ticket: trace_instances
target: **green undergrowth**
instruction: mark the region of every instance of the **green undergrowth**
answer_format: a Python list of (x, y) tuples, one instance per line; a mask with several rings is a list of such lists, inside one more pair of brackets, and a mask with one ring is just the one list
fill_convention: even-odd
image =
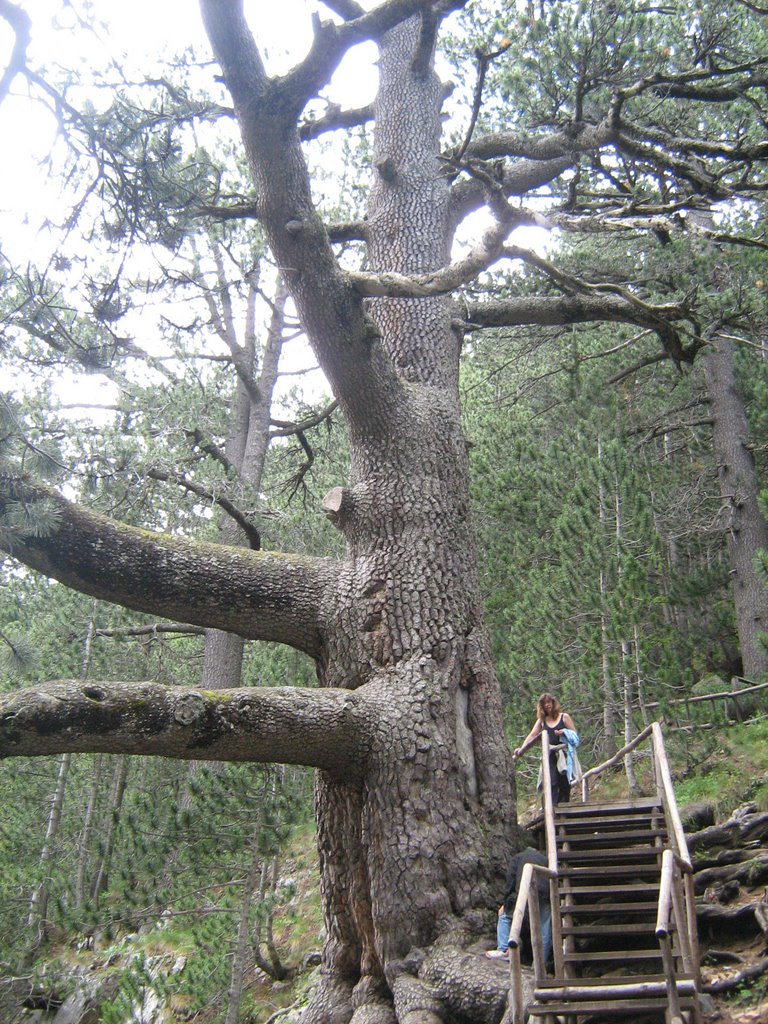
[(727, 817), (738, 805), (749, 801), (756, 803), (760, 810), (768, 810), (768, 718), (719, 730), (716, 737), (689, 741), (688, 757), (693, 762), (681, 776), (675, 778), (676, 795), (680, 806), (696, 802), (708, 802), (715, 806), (718, 817)]

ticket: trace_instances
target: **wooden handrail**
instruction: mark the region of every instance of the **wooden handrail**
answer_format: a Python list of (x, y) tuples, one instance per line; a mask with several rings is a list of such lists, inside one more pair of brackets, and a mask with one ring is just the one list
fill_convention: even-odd
[[(541, 934), (537, 887), (532, 889), (535, 874), (541, 874), (552, 880), (557, 878), (557, 872), (547, 867), (529, 862), (524, 864), (521, 876), (508, 939), (508, 951), (510, 966), (510, 984), (512, 995), (512, 1024), (524, 1024), (524, 1015), (522, 973), (520, 954), (520, 943), (526, 908), (530, 904), (531, 942), (533, 950), (536, 973), (543, 973), (544, 966), (541, 947)], [(551, 910), (554, 918), (555, 908)]]
[(686, 870), (692, 872), (692, 866), (683, 827), (679, 814), (661, 730), (659, 722), (653, 722), (650, 727), (653, 738), (652, 744), (655, 762), (659, 778), (659, 792), (667, 821), (667, 825), (672, 835), (675, 853), (686, 866)]
[(760, 683), (737, 690), (724, 691), (708, 694), (698, 694), (688, 697), (674, 698), (664, 704), (657, 701), (645, 703), (645, 710), (665, 706), (687, 705), (721, 699), (725, 701), (737, 699), (768, 688), (768, 683)]
[(550, 740), (546, 730), (542, 730), (542, 779), (546, 851), (549, 868), (557, 873), (557, 850), (554, 823), (554, 807), (552, 799), (552, 783), (550, 759)]
[[(696, 931), (696, 911), (693, 884), (693, 868), (676, 801), (660, 723), (654, 721), (608, 760), (586, 772), (583, 777), (582, 800), (588, 801), (589, 781), (617, 763), (627, 754), (649, 738), (657, 794), (671, 845), (662, 852), (661, 874), (655, 931), (660, 945), (671, 1024), (683, 1024), (680, 1012), (680, 996), (671, 939), (672, 923), (676, 925), (684, 969), (693, 975), (694, 999), (701, 986), (699, 952)], [(524, 865), (510, 931), (509, 948), (511, 998), (511, 1024), (523, 1024), (525, 1009), (522, 996), (522, 971), (520, 957), (520, 939), (526, 907), (529, 906), (536, 976), (543, 976), (545, 969), (542, 959), (538, 893), (532, 891), (532, 882), (537, 872), (549, 877), (552, 894), (552, 934), (556, 977), (563, 976), (563, 957), (561, 923), (557, 903), (558, 862), (550, 758), (552, 748), (547, 731), (542, 730), (542, 760), (543, 810), (546, 844), (547, 867), (531, 864)]]
[(669, 934), (672, 914), (672, 888), (675, 863), (673, 850), (665, 849), (662, 855), (662, 865), (655, 932), (659, 940)]
[(609, 759), (599, 765), (594, 767), (583, 774), (582, 779), (582, 798), (583, 802), (587, 802), (588, 792), (589, 780), (600, 774), (620, 761), (625, 755), (633, 750), (651, 734), (652, 726), (650, 725), (644, 728), (631, 742), (623, 747)]

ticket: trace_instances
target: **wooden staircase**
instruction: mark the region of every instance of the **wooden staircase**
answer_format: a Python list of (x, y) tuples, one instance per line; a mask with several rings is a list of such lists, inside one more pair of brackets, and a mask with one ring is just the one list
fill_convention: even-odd
[[(551, 1024), (559, 1020), (572, 1024), (608, 1024), (618, 1020), (639, 1024), (696, 1024), (699, 1020), (698, 991), (700, 987), (692, 885), (685, 875), (690, 865), (676, 806), (669, 808), (671, 786), (659, 728), (652, 740), (661, 747), (657, 795), (604, 803), (574, 802), (551, 806), (545, 784), (545, 816), (548, 868), (532, 867), (527, 880), (524, 876), (519, 903), (524, 913), (523, 885), (532, 883), (534, 872), (543, 872), (550, 880), (555, 971), (547, 972), (540, 953), (534, 956), (534, 999), (523, 1008), (514, 977), (521, 986), (515, 918), (510, 938), (513, 1024), (529, 1019)], [(528, 899), (535, 954), (541, 928), (534, 895)], [(546, 741), (543, 764), (549, 765)]]
[[(600, 1019), (623, 1017), (664, 1021), (668, 1006), (667, 986), (656, 928), (662, 853), (668, 841), (663, 811), (657, 798), (640, 798), (619, 803), (563, 804), (553, 807), (558, 860), (558, 896), (563, 954), (557, 976), (537, 978), (533, 1002), (528, 1008), (529, 1015), (548, 1021), (558, 1016)], [(694, 1011), (695, 987), (693, 975), (685, 972), (674, 934), (672, 950), (681, 1011)]]

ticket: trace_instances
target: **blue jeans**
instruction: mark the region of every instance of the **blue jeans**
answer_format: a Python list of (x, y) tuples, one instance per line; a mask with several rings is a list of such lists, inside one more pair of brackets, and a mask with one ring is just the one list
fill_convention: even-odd
[[(551, 915), (551, 906), (549, 900), (539, 898), (539, 904), (543, 952), (545, 964), (551, 960), (553, 951)], [(504, 953), (507, 949), (512, 920), (512, 916), (503, 911), (498, 917), (497, 930), (497, 948)]]

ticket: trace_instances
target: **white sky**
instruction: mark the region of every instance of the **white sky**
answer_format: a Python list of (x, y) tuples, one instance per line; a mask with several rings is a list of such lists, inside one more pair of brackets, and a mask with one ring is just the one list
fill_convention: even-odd
[[(58, 67), (82, 70), (86, 82), (92, 69), (117, 63), (127, 78), (138, 81), (162, 72), (162, 55), (172, 55), (192, 46), (201, 60), (211, 55), (197, 0), (93, 0), (27, 0), (23, 4), (32, 21), (32, 37), (28, 52), (29, 65), (56, 73)], [(7, 140), (0, 154), (0, 235), (4, 249), (19, 266), (33, 260), (45, 266), (56, 243), (56, 235), (44, 227), (46, 219), (60, 220), (68, 205), (61, 200), (61, 178), (47, 167), (48, 157), (65, 153), (53, 115), (33, 94), (22, 75), (17, 75), (0, 109), (0, 138)], [(312, 43), (311, 14), (320, 9), (324, 18), (330, 13), (314, 0), (246, 0), (246, 8), (270, 73), (281, 73), (302, 57)], [(348, 55), (329, 88), (329, 97), (343, 103), (345, 94), (354, 96), (354, 105), (372, 100), (376, 88), (375, 46), (363, 43)], [(87, 377), (88, 401), (110, 401), (113, 387), (106, 382), (100, 387), (96, 376)], [(14, 39), (8, 25), (0, 18), (0, 68), (7, 67)], [(286, 351), (291, 370), (315, 362), (306, 348), (299, 354), (296, 341)], [(0, 368), (0, 388), (19, 386)], [(83, 31), (77, 17), (89, 8), (88, 21), (93, 31)], [(317, 373), (309, 388), (327, 393), (327, 387)], [(286, 391), (298, 382), (293, 376), (283, 382)], [(95, 104), (110, 102), (106, 93), (103, 100), (96, 94)]]
[[(82, 69), (86, 82), (93, 68), (107, 66), (111, 60), (122, 68), (127, 78), (138, 81), (162, 72), (161, 54), (171, 55), (192, 46), (201, 58), (210, 54), (197, 0), (54, 0), (26, 0), (23, 5), (32, 18), (32, 38), (28, 54), (30, 66), (40, 66), (55, 75), (57, 67)], [(18, 265), (32, 259), (45, 265), (56, 237), (41, 226), (49, 216), (56, 221), (65, 207), (60, 197), (60, 177), (50, 174), (45, 162), (50, 153), (64, 152), (53, 116), (39, 101), (32, 99), (25, 79), (17, 74), (10, 93), (0, 106), (0, 136), (4, 141), (0, 158), (0, 235), (4, 248)], [(281, 73), (303, 56), (311, 43), (311, 14), (318, 9), (325, 18), (330, 14), (317, 0), (246, 0), (246, 11), (271, 73)], [(329, 98), (346, 106), (357, 106), (372, 101), (376, 86), (376, 47), (364, 43), (348, 54), (328, 90)], [(13, 38), (6, 23), (0, 19), (0, 68), (7, 65)], [(84, 31), (78, 24), (78, 14), (90, 10), (87, 17), (94, 31)], [(482, 219), (470, 225), (475, 236), (484, 226)], [(312, 360), (308, 351), (303, 357), (293, 356), (307, 366)], [(92, 396), (96, 381), (91, 375), (88, 386)], [(0, 366), (0, 388), (7, 384)], [(97, 96), (96, 105), (110, 101), (105, 93), (103, 101)], [(296, 378), (287, 378), (286, 387), (294, 385)], [(530, 235), (522, 244), (532, 244)]]

